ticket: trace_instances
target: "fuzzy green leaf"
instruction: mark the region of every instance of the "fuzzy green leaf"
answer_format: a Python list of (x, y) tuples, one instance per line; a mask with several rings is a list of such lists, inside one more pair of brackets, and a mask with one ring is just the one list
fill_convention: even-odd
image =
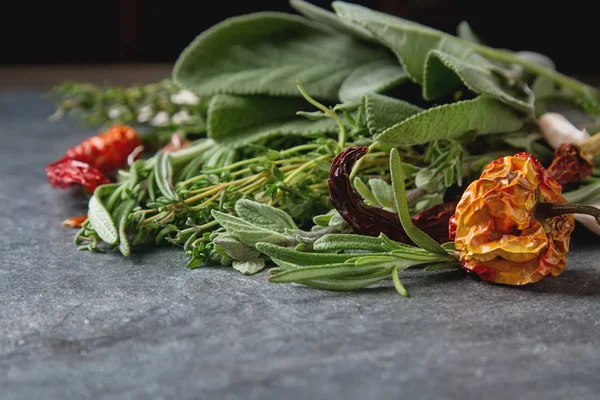
[(523, 126), (524, 120), (511, 109), (496, 100), (482, 96), (477, 98), (431, 108), (413, 116), (375, 136), (377, 140), (393, 146), (398, 146), (422, 144), (441, 139), (455, 139), (474, 131), (477, 135), (512, 132), (518, 130)]
[(364, 94), (384, 92), (405, 82), (410, 79), (408, 75), (398, 64), (395, 60), (382, 60), (367, 64), (351, 73), (342, 84), (339, 91), (339, 99), (343, 102), (349, 102), (355, 100), (359, 100)]
[(310, 95), (318, 99), (337, 101), (339, 88), (348, 75), (358, 68), (373, 61), (390, 58), (388, 50), (380, 46), (366, 43), (321, 24), (296, 15), (273, 12), (260, 12), (229, 18), (211, 27), (198, 36), (183, 51), (175, 64), (172, 77), (176, 85), (194, 92), (209, 95), (224, 93), (243, 95), (301, 96), (293, 82), (299, 80)]
[(377, 253), (380, 252), (386, 252), (386, 249), (382, 247), (380, 238), (353, 234), (328, 234), (316, 240), (313, 244), (313, 249), (316, 251), (323, 251), (327, 252), (329, 251), (352, 250), (365, 250)]
[(265, 261), (261, 257), (253, 260), (240, 261), (236, 260), (232, 263), (233, 268), (245, 275), (252, 275), (257, 273), (264, 269), (265, 265)]
[(297, 111), (308, 106), (303, 99), (257, 96), (215, 95), (209, 105), (207, 128), (208, 136), (219, 144), (235, 148), (242, 147), (257, 140), (275, 136), (291, 135), (296, 136), (304, 136), (329, 133), (337, 133), (339, 129), (334, 120), (330, 118), (313, 120), (297, 115)]
[(117, 227), (111, 215), (105, 207), (101, 199), (102, 195), (110, 189), (107, 187), (100, 186), (95, 190), (94, 194), (90, 199), (88, 205), (88, 219), (101, 240), (110, 245), (114, 245), (117, 244), (119, 236)]
[(346, 254), (324, 253), (313, 253), (303, 252), (265, 242), (266, 243), (257, 243), (256, 248), (262, 253), (272, 258), (295, 264), (300, 266), (326, 264), (338, 263), (342, 263), (360, 256), (367, 256), (373, 254)]
[(335, 13), (324, 9), (302, 0), (290, 0), (290, 5), (299, 12), (305, 16), (313, 20), (329, 26), (339, 31), (363, 40), (377, 43), (377, 39), (367, 30), (361, 26), (339, 18)]
[(369, 205), (380, 206), (379, 202), (373, 193), (369, 188), (359, 177), (355, 177), (353, 181), (354, 186), (356, 190), (365, 201), (365, 203)]
[(365, 112), (367, 125), (371, 134), (379, 134), (412, 116), (420, 113), (424, 111), (423, 109), (405, 101), (379, 94), (371, 93), (366, 94), (362, 97), (363, 105)]
[(418, 23), (376, 11), (354, 4), (337, 1), (332, 4), (334, 9), (340, 17), (359, 24), (368, 30), (395, 53), (403, 67), (413, 80), (423, 86), (423, 97), (427, 100), (434, 100), (457, 89), (463, 84), (476, 93), (493, 97), (521, 111), (532, 113), (533, 106), (528, 92), (508, 86), (503, 75), (506, 71), (478, 53), (469, 43), (456, 37)]
[(223, 233), (214, 238), (213, 241), (214, 245), (220, 247), (225, 253), (230, 258), (237, 261), (247, 261), (256, 259), (260, 256), (260, 252), (254, 248), (243, 243), (233, 235), (227, 233)]
[(484, 45), (484, 43), (478, 35), (474, 33), (470, 25), (467, 21), (461, 21), (457, 27), (457, 36), (462, 39), (475, 44)]
[(371, 178), (368, 182), (372, 192), (377, 201), (379, 207), (389, 209), (395, 209), (395, 203), (394, 194), (392, 186), (380, 178)]
[(343, 276), (361, 276), (368, 275), (385, 270), (389, 270), (389, 268), (378, 266), (366, 266), (358, 267), (352, 264), (344, 263), (333, 263), (325, 265), (312, 265), (294, 269), (289, 269), (270, 276), (269, 281), (273, 283), (285, 283), (300, 282), (310, 280)]
[(284, 211), (278, 208), (265, 204), (247, 199), (241, 199), (236, 202), (235, 207), (236, 214), (241, 218), (253, 224), (263, 228), (282, 233), (284, 233), (286, 229), (294, 230), (298, 228), (293, 219)]
[(263, 228), (238, 217), (228, 214), (220, 212), (216, 210), (212, 210), (212, 214), (216, 221), (232, 235), (248, 246), (253, 246), (257, 243), (262, 242), (276, 243), (287, 240), (287, 237), (283, 234), (278, 232)]

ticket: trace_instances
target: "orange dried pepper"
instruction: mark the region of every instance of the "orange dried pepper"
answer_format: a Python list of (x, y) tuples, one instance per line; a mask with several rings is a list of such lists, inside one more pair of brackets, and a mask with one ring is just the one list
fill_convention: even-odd
[(464, 192), (450, 221), (449, 233), (460, 253), (461, 264), (463, 268), (476, 274), (484, 280), (501, 284), (520, 285), (536, 282), (548, 275), (557, 276), (564, 270), (571, 237), (575, 224), (573, 213), (591, 214), (600, 219), (600, 209), (588, 206), (569, 204), (562, 194), (562, 186), (556, 182), (534, 156), (527, 153), (517, 153), (516, 155), (500, 158), (487, 165), (479, 179), (472, 182)]

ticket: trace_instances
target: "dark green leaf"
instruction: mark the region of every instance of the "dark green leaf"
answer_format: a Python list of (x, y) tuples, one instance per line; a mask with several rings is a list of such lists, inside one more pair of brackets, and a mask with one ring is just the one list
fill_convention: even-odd
[(179, 201), (179, 196), (175, 191), (173, 185), (173, 170), (170, 157), (170, 153), (162, 152), (162, 151), (157, 154), (157, 159), (154, 165), (154, 175), (157, 186), (164, 197), (171, 201)]
[(365, 112), (367, 125), (372, 135), (380, 134), (390, 128), (397, 125), (412, 116), (420, 113), (425, 110), (402, 100), (379, 94), (374, 93), (370, 93), (362, 96), (363, 105)]

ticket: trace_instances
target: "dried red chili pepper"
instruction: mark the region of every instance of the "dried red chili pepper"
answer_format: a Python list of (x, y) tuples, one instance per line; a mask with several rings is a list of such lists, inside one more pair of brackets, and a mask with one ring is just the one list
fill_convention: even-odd
[(81, 216), (77, 216), (69, 218), (63, 221), (62, 221), (61, 225), (65, 228), (81, 228), (83, 223), (87, 220), (87, 215), (79, 215)]
[[(333, 161), (330, 171), (328, 181), (331, 201), (334, 207), (356, 233), (369, 236), (377, 236), (381, 233), (396, 241), (411, 244), (413, 243), (406, 234), (399, 220), (398, 215), (380, 208), (367, 206), (360, 195), (354, 191), (349, 178), (351, 171), (357, 160), (367, 154), (368, 147), (362, 146), (360, 147), (349, 147), (340, 152)], [(428, 234), (435, 240), (441, 243), (449, 242), (448, 229), (449, 218), (453, 215), (457, 202), (451, 202), (435, 206), (412, 217), (413, 224)]]
[[(104, 173), (108, 173), (123, 167), (127, 165), (128, 157), (142, 144), (136, 132), (131, 126), (117, 124), (110, 127), (107, 131), (89, 138), (67, 151), (65, 155), (66, 158), (79, 161), (84, 162)], [(134, 158), (139, 158), (139, 152)]]
[(128, 158), (133, 154), (133, 159), (138, 159), (142, 152), (134, 153), (141, 145), (138, 135), (131, 127), (119, 124), (113, 126), (105, 132), (92, 137), (85, 140), (65, 153), (64, 157), (46, 166), (47, 177), (52, 186), (65, 189), (73, 185), (80, 185), (86, 188), (92, 194), (96, 187), (102, 184), (110, 182), (106, 174), (127, 165)]
[(600, 135), (594, 135), (587, 140), (579, 144), (573, 143), (565, 143), (561, 145), (555, 150), (552, 162), (547, 171), (557, 182), (563, 186), (569, 183), (575, 182), (592, 175), (595, 168), (594, 157), (600, 153)]
[(97, 186), (111, 182), (104, 173), (86, 163), (66, 158), (64, 158), (54, 163), (50, 164), (46, 167), (46, 173), (49, 181), (53, 187), (66, 189), (75, 184), (82, 186), (92, 194)]
[(570, 241), (570, 236), (575, 226), (573, 213), (591, 214), (600, 222), (600, 209), (589, 206), (568, 204), (562, 193), (562, 186), (556, 182), (533, 155), (521, 152), (513, 156), (500, 158), (487, 165), (480, 177), (468, 186), (458, 203), (455, 215), (450, 221), (449, 232), (460, 255), (461, 264), (464, 269), (473, 272), (485, 281), (514, 285), (520, 285), (536, 282), (548, 275), (557, 276), (564, 270)]

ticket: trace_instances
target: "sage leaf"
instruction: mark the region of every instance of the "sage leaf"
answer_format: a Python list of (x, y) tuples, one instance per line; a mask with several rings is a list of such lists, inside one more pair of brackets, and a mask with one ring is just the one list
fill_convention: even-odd
[(260, 242), (278, 243), (286, 240), (287, 238), (284, 234), (257, 226), (243, 219), (226, 213), (220, 212), (216, 210), (212, 210), (212, 215), (219, 224), (229, 233), (248, 246), (253, 246)]
[(431, 108), (413, 116), (375, 136), (377, 140), (392, 146), (401, 146), (422, 144), (441, 139), (456, 139), (473, 131), (478, 135), (511, 132), (516, 131), (524, 126), (524, 121), (514, 110), (491, 98), (481, 96), (474, 99), (466, 100)]
[(313, 253), (303, 252), (280, 246), (267, 242), (262, 243), (257, 243), (256, 248), (262, 253), (274, 259), (281, 260), (301, 266), (338, 263), (342, 263), (360, 256), (364, 256), (375, 255), (373, 254), (347, 254), (325, 253)]
[(408, 75), (398, 64), (395, 60), (389, 60), (379, 60), (365, 65), (357, 69), (350, 74), (342, 84), (339, 91), (339, 99), (343, 102), (349, 102), (355, 100), (359, 100), (364, 94), (384, 92), (405, 82), (410, 79)]
[(170, 158), (170, 154), (161, 151), (156, 155), (157, 159), (154, 165), (154, 175), (157, 187), (165, 198), (171, 201), (178, 201), (179, 197), (173, 187), (173, 170)]
[(319, 23), (300, 16), (274, 12), (260, 12), (230, 18), (209, 28), (193, 40), (183, 51), (175, 63), (172, 78), (176, 85), (196, 93), (211, 95), (222, 93), (242, 95), (301, 96), (293, 81), (299, 80), (312, 97), (333, 102), (338, 101), (338, 93), (340, 86), (350, 73), (362, 66), (374, 61), (392, 57), (384, 47), (361, 41)]
[(347, 21), (340, 18), (334, 13), (314, 5), (308, 2), (300, 0), (290, 0), (290, 5), (299, 12), (305, 16), (313, 20), (324, 24), (349, 35), (365, 41), (377, 43), (377, 40), (370, 32), (359, 25)]
[(114, 245), (117, 244), (119, 236), (116, 225), (111, 215), (104, 206), (100, 197), (102, 191), (97, 188), (88, 203), (88, 218), (92, 226), (102, 241), (110, 245)]
[(256, 258), (258, 259), (241, 261), (235, 260), (232, 264), (233, 268), (238, 271), (245, 275), (252, 275), (257, 273), (264, 269), (265, 265), (264, 259), (260, 258)]
[(235, 211), (238, 216), (246, 221), (263, 228), (282, 233), (283, 233), (287, 230), (285, 229), (294, 230), (298, 229), (293, 219), (284, 211), (278, 208), (254, 201), (246, 199), (239, 199), (235, 205)]
[(316, 240), (313, 244), (313, 249), (316, 251), (323, 251), (327, 252), (345, 250), (366, 250), (376, 253), (388, 251), (383, 247), (379, 238), (354, 234), (328, 234)]
[(352, 264), (342, 263), (334, 263), (336, 264), (320, 265), (315, 265), (305, 266), (301, 268), (293, 269), (289, 269), (273, 275), (269, 277), (269, 281), (273, 283), (285, 283), (300, 282), (322, 278), (326, 278), (342, 276), (362, 276), (388, 269), (381, 266), (370, 266), (358, 267)]
[(379, 134), (391, 127), (395, 126), (405, 120), (412, 116), (425, 111), (419, 107), (402, 100), (379, 94), (369, 93), (362, 97), (363, 106), (365, 111), (367, 127), (372, 135)]
[(258, 140), (274, 136), (282, 136), (286, 135), (303, 136), (318, 134), (337, 133), (339, 129), (333, 119), (329, 118), (325, 119), (311, 120), (296, 114), (299, 109), (306, 107), (306, 103), (303, 99), (270, 97), (264, 96), (249, 96), (215, 95), (209, 105), (207, 127), (207, 135), (220, 145), (234, 148), (238, 148)]
[(395, 204), (394, 195), (392, 186), (380, 178), (371, 178), (368, 182), (372, 192), (377, 201), (378, 205), (382, 208), (389, 209), (395, 209)]
[(515, 88), (508, 86), (502, 76), (505, 71), (479, 53), (468, 42), (438, 30), (420, 24), (354, 4), (337, 1), (333, 3), (333, 8), (340, 17), (359, 24), (368, 30), (395, 53), (403, 68), (416, 83), (423, 85), (423, 97), (427, 100), (432, 100), (450, 93), (464, 84), (472, 91), (495, 98), (523, 112), (533, 113), (533, 106), (530, 94), (521, 88)]
[(457, 27), (457, 36), (462, 39), (471, 43), (481, 45), (486, 45), (480, 38), (477, 34), (475, 34), (470, 25), (467, 21), (461, 21)]
[(404, 179), (404, 174), (402, 169), (401, 160), (397, 149), (393, 148), (390, 153), (390, 171), (399, 218), (404, 230), (413, 242), (420, 247), (432, 253), (447, 255), (447, 252), (434, 240), (428, 235), (414, 225), (411, 219), (406, 198), (406, 193)]
[(371, 274), (360, 276), (349, 276), (345, 277), (343, 276), (331, 278), (324, 278), (308, 280), (304, 280), (297, 282), (303, 285), (320, 289), (336, 291), (346, 291), (364, 288), (375, 284), (389, 278), (390, 272), (384, 269), (377, 271)]
[(229, 258), (239, 261), (247, 261), (256, 259), (260, 256), (260, 252), (254, 248), (243, 243), (233, 235), (227, 233), (219, 234), (213, 241), (214, 245), (221, 248)]
[(374, 206), (380, 206), (379, 202), (373, 193), (369, 188), (359, 177), (355, 177), (353, 181), (356, 190), (364, 199), (366, 204)]

